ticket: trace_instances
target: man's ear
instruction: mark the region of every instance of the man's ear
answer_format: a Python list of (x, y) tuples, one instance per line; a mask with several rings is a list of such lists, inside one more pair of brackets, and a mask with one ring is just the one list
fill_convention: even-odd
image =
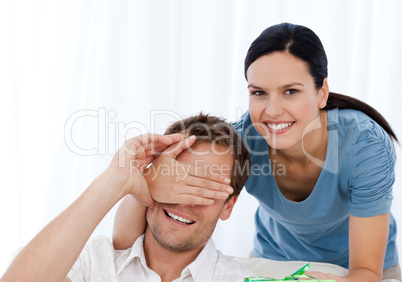
[(220, 214), (220, 219), (223, 220), (227, 220), (230, 216), (233, 208), (238, 198), (237, 194), (236, 196), (232, 196), (224, 205), (222, 210)]
[(324, 78), (323, 82), (323, 86), (322, 87), (319, 91), (320, 98), (319, 107), (321, 109), (323, 109), (327, 104), (327, 102), (329, 94), (329, 88), (327, 78)]

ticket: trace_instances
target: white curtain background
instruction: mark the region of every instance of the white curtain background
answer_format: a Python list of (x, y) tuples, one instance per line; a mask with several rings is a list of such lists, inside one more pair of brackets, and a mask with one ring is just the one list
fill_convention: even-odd
[[(1, 219), (0, 248), (0, 275), (4, 272), (13, 253), (28, 242), (43, 227), (77, 198), (97, 175), (106, 168), (114, 152), (126, 138), (145, 132), (162, 132), (172, 121), (203, 111), (235, 121), (248, 107), (248, 96), (243, 71), (243, 63), (249, 44), (267, 27), (284, 21), (305, 25), (314, 30), (321, 39), (326, 49), (329, 61), (329, 84), (332, 91), (347, 94), (360, 99), (375, 107), (385, 116), (402, 140), (401, 48), (402, 44), (402, 0), (376, 1), (372, 0), (284, 1), (215, 0), (133, 1), (1, 0), (0, 5), (0, 86), (1, 100), (0, 215)], [(254, 218), (257, 202), (244, 191), (229, 221), (219, 223), (214, 238), (219, 250), (228, 255), (247, 256), (252, 247)], [(397, 178), (394, 188), (393, 213), (402, 227), (401, 147), (395, 146), (399, 156), (396, 170)], [(94, 232), (111, 236), (114, 208)], [(398, 234), (399, 253), (402, 254), (402, 237)]]

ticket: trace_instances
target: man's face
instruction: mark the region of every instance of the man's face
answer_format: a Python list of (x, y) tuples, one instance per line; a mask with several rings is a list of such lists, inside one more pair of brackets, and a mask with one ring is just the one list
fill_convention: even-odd
[[(197, 248), (202, 249), (211, 236), (219, 218), (223, 220), (229, 218), (232, 209), (237, 197), (234, 196), (226, 202), (223, 200), (215, 200), (214, 204), (205, 206), (197, 205), (165, 204), (157, 202), (154, 208), (147, 210), (147, 233), (151, 232), (155, 240), (163, 247), (175, 252), (183, 252)], [(197, 169), (204, 169), (211, 174), (220, 174), (230, 177), (233, 166), (233, 157), (227, 148), (207, 143), (200, 143), (195, 148), (191, 148), (181, 153), (177, 158), (179, 162), (191, 164)]]

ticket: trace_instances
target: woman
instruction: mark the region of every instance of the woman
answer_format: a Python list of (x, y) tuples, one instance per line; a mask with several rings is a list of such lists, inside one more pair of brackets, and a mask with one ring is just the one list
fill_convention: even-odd
[[(246, 184), (247, 191), (258, 199), (260, 204), (255, 215), (256, 228), (253, 255), (278, 260), (299, 260), (334, 263), (349, 269), (349, 274), (343, 278), (321, 273), (309, 273), (317, 278), (341, 281), (377, 281), (387, 278), (401, 279), (396, 244), (396, 223), (390, 211), (394, 178), (395, 155), (392, 140), (397, 141), (397, 137), (383, 117), (370, 106), (353, 98), (329, 92), (327, 80), (327, 58), (319, 38), (307, 27), (284, 23), (267, 28), (252, 44), (245, 59), (245, 75), (248, 82), (249, 98), (249, 110), (234, 126), (247, 144), (251, 158), (252, 172)], [(182, 204), (204, 204), (205, 198), (216, 198), (214, 192), (221, 187), (211, 179), (203, 182), (208, 188), (199, 196), (193, 186), (199, 186), (199, 178), (193, 177), (179, 183), (166, 179), (170, 186), (165, 189), (148, 177), (149, 192), (155, 200), (169, 202), (176, 194), (185, 193), (187, 198), (183, 197)], [(131, 199), (125, 199), (116, 216), (114, 239), (116, 247), (128, 247), (144, 229), (136, 227), (126, 231), (127, 222), (141, 207)], [(277, 170), (272, 165), (267, 172), (266, 166), (274, 162)]]

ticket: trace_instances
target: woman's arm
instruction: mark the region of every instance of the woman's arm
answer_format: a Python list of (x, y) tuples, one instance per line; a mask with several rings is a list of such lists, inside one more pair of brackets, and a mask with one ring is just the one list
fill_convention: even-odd
[(374, 282), (381, 281), (384, 261), (388, 237), (389, 227), (389, 213), (382, 215), (364, 218), (350, 215), (349, 220), (349, 272), (347, 276), (343, 277), (322, 273), (314, 272), (306, 272), (306, 274), (319, 279), (336, 279), (337, 282), (342, 281), (354, 281), (358, 282), (362, 281), (369, 282), (373, 281)]
[[(357, 272), (360, 275), (366, 274), (358, 277), (367, 277), (364, 281), (381, 281), (384, 261), (388, 239), (389, 227), (389, 213), (382, 215), (364, 218), (350, 215), (349, 220), (349, 276), (357, 277)], [(363, 281), (362, 278), (358, 281)]]
[(146, 220), (145, 215), (146, 211), (146, 207), (140, 203), (131, 195), (127, 195), (122, 201), (118, 208), (116, 212), (113, 229), (113, 246), (117, 249), (126, 249), (132, 246), (138, 237), (145, 232), (146, 224)]

